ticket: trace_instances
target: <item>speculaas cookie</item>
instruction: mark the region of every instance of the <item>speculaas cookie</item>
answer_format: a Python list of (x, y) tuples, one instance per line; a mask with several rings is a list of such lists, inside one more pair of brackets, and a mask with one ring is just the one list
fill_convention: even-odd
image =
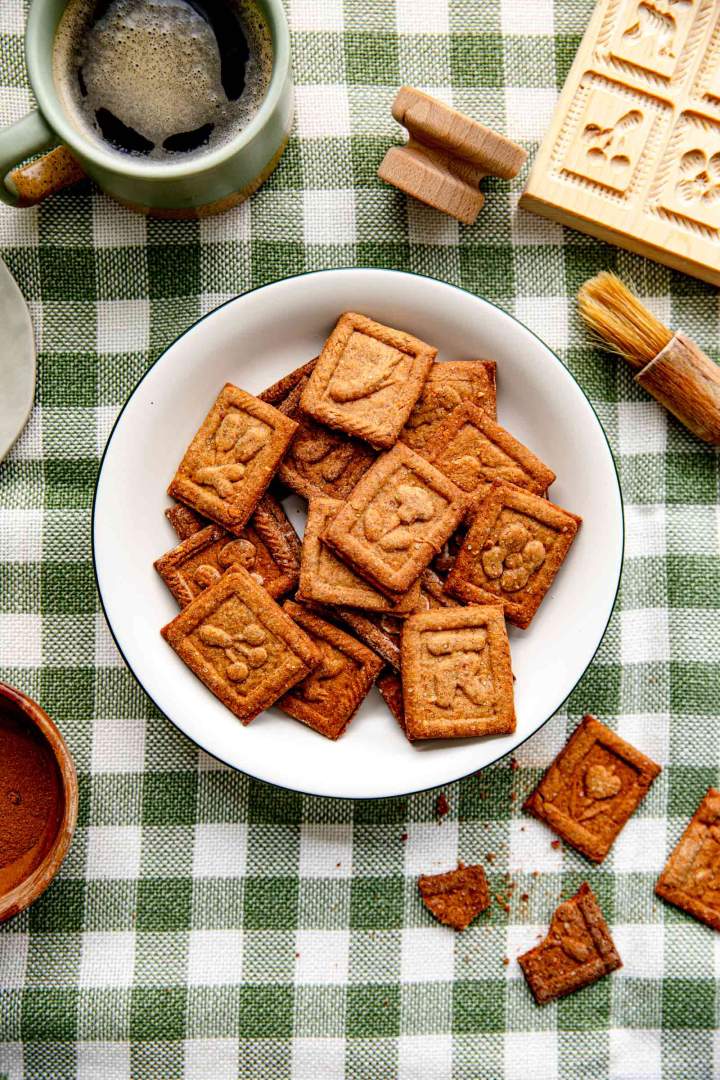
[(321, 657), (310, 639), (251, 576), (246, 570), (238, 567), (223, 575), (218, 582), (202, 592), (174, 619), (161, 630), (163, 636), (195, 675), (246, 725), (319, 665)]
[(586, 716), (575, 730), (524, 805), (524, 809), (547, 824), (562, 838), (595, 862), (603, 861), (619, 833), (644, 797), (662, 768), (592, 716)]
[(544, 494), (555, 479), (555, 473), (531, 451), (485, 413), (482, 409), (470, 402), (466, 402), (439, 424), (421, 452), (471, 498), (472, 504), (476, 506), (487, 493), (493, 480), (505, 481), (539, 495)]
[(710, 788), (701, 802), (669, 858), (655, 887), (655, 894), (720, 932), (720, 791)]
[(404, 709), (407, 732), (410, 739), (451, 738), (512, 733), (515, 729), (514, 693), (509, 645), (502, 610), (498, 605), (437, 609), (408, 617), (403, 626), (401, 646)]
[(273, 477), (279, 463), (297, 428), (295, 423), (276, 409), (231, 384), (226, 384), (189, 446), (168, 489), (168, 493), (237, 535), (249, 518)]
[(312, 371), (316, 363), (317, 356), (287, 374), (257, 395), (260, 400), (277, 407), (286, 400), (288, 396)]
[(405, 722), (402, 690), (402, 682), (396, 670), (389, 666), (384, 668), (376, 680), (376, 687), (404, 734), (408, 735)]
[(278, 702), (278, 706), (289, 715), (301, 721), (328, 738), (336, 739), (341, 736), (369, 691), (383, 664), (377, 655), (345, 632), (299, 605), (287, 600), (282, 608), (308, 636), (321, 656), (321, 663)]
[(337, 557), (322, 539), (322, 534), (343, 505), (341, 501), (324, 497), (310, 499), (307, 521), (303, 540), (298, 598), (307, 601), (377, 611), (407, 613), (416, 609), (420, 601), (420, 583), (419, 579), (398, 602), (394, 603), (357, 574)]
[(301, 407), (305, 413), (322, 423), (364, 440), (379, 449), (389, 448), (395, 443), (425, 383), (437, 350), (409, 334), (383, 325), (357, 313), (349, 312), (342, 315), (324, 346), (301, 398)]
[(190, 508), (180, 504), (176, 504), (164, 510), (165, 516), (181, 541), (198, 532), (212, 523), (207, 519), (198, 514)]
[(526, 629), (548, 591), (569, 550), (581, 523), (581, 518), (536, 495), (510, 484), (495, 481), (482, 501), (446, 582), (446, 591), (469, 603), (502, 603), (508, 621)]
[(236, 537), (217, 525), (210, 525), (189, 537), (156, 561), (154, 566), (181, 607), (187, 606), (199, 593), (217, 582), (224, 573), (234, 566), (241, 566), (275, 598), (291, 590), (297, 583), (299, 577), (296, 565), (293, 573), (289, 568), (289, 559), (285, 560), (285, 568), (280, 565), (256, 531), (250, 526), (246, 526), (241, 537)]
[(304, 414), (299, 405), (301, 394), (308, 379), (304, 379), (279, 407), (284, 412), (299, 425), (278, 471), (278, 479), (288, 488), (308, 500), (321, 495), (344, 499), (377, 458), (377, 453), (368, 444), (323, 426)]
[(323, 535), (323, 539), (364, 577), (391, 598), (398, 599), (411, 586), (458, 525), (465, 511), (465, 496), (441, 472), (403, 444), (398, 444), (389, 453), (382, 455), (359, 482)]
[(589, 985), (623, 965), (612, 940), (609, 929), (595, 897), (587, 883), (583, 883), (573, 897), (559, 905), (553, 915), (547, 936), (535, 947), (517, 958), (537, 1003), (541, 1005)]
[(422, 391), (398, 439), (421, 454), (440, 424), (459, 406), (469, 401), (483, 409), (493, 420), (496, 416), (496, 365), (494, 361), (483, 360), (434, 362)]
[(484, 869), (479, 865), (466, 866), (460, 862), (457, 869), (449, 872), (432, 875), (421, 875), (418, 879), (418, 887), (422, 901), (435, 918), (459, 931), (465, 930), (475, 918), (490, 906), (491, 901)]

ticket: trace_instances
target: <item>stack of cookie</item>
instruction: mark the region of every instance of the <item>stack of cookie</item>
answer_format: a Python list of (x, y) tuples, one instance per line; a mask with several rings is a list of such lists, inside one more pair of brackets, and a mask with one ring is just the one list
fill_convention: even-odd
[[(331, 739), (341, 735), (374, 682), (410, 740), (511, 733), (515, 727), (512, 672), (506, 620), (527, 629), (572, 544), (581, 519), (546, 499), (555, 473), (496, 422), (495, 363), (487, 360), (435, 363), (437, 349), (418, 339), (353, 312), (341, 316), (320, 354), (257, 397), (226, 384), (188, 448), (168, 491), (180, 503), (166, 512), (182, 542), (154, 564), (183, 610), (161, 633), (190, 668), (245, 724), (272, 703)], [(307, 529), (301, 545), (278, 500), (267, 492), (272, 481), (308, 499)], [(295, 589), (295, 600), (277, 601)]]

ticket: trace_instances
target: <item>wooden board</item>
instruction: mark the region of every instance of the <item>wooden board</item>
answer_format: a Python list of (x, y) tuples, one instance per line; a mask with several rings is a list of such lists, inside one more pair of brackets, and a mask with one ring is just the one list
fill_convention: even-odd
[(549, 131), (536, 158), (520, 206), (720, 286), (720, 4), (715, 0), (599, 0), (570, 72)]

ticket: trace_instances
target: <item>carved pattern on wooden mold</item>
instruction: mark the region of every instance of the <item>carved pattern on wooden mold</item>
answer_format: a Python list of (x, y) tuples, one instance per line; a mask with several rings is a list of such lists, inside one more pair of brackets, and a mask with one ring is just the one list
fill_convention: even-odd
[(520, 205), (720, 286), (720, 13), (716, 0), (599, 0), (560, 99), (553, 123), (537, 156)]

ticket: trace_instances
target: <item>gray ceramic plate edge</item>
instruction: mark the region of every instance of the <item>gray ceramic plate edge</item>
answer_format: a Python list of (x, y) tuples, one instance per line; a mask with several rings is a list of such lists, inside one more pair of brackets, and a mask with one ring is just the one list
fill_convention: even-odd
[(0, 258), (0, 324), (2, 328), (3, 342), (0, 352), (0, 462), (6, 456), (27, 423), (33, 405), (36, 376), (36, 355), (33, 328), (28, 309), (22, 293), (5, 263)]

